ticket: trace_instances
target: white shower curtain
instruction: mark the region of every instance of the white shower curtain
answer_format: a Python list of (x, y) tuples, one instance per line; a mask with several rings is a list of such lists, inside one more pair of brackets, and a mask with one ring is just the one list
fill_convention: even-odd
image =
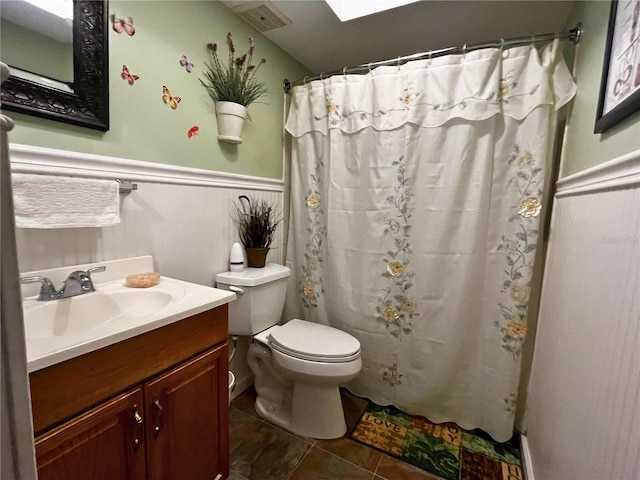
[(489, 49), (410, 63), (397, 67), (380, 67), (365, 75), (340, 75), (293, 88), (286, 128), (292, 138), (291, 203), (287, 263), (292, 271), (286, 305), (287, 318), (301, 318), (333, 326), (355, 335), (362, 344), (363, 372), (348, 388), (382, 405), (392, 404), (409, 413), (423, 415), (435, 422), (452, 421), (467, 429), (481, 427), (500, 442), (512, 437), (522, 344), (527, 330), (527, 311), (545, 171), (551, 151), (556, 110), (572, 98), (576, 87), (558, 50), (558, 40), (539, 52), (532, 46), (505, 50)]

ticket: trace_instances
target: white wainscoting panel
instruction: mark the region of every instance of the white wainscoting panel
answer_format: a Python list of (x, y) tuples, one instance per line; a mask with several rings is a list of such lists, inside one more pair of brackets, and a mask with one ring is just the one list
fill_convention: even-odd
[[(265, 199), (275, 203), (282, 212), (283, 181), (242, 176), (107, 157), (16, 145), (12, 145), (12, 171), (48, 174), (77, 175), (90, 178), (127, 178), (138, 184), (138, 190), (120, 196), (121, 224), (112, 227), (59, 229), (17, 229), (19, 263), (21, 272), (149, 254), (153, 255), (156, 269), (162, 274), (212, 287), (215, 273), (228, 270), (228, 258), (232, 243), (239, 240), (232, 218), (232, 212), (238, 196), (244, 194), (259, 200)], [(279, 228), (267, 261), (283, 263), (283, 229)]]
[[(154, 268), (163, 275), (213, 287), (216, 273), (227, 271), (231, 246), (238, 238), (232, 215), (234, 202), (242, 194), (258, 199), (272, 202), (283, 212), (283, 180), (238, 175), (123, 159), (12, 144), (10, 148), (12, 172), (78, 176), (90, 178), (116, 178), (133, 180), (139, 188), (129, 194), (120, 195), (121, 223), (113, 227), (60, 229), (16, 229), (19, 268), (21, 272), (123, 258), (148, 254), (154, 256)], [(252, 374), (246, 363), (246, 349), (249, 339), (242, 339), (239, 353), (234, 359), (232, 367), (241, 388), (252, 383)], [(268, 262), (283, 263), (285, 230), (282, 224), (277, 230), (276, 237), (267, 258)]]
[(527, 408), (527, 441), (535, 480), (640, 480), (640, 328), (640, 150), (616, 160), (559, 181), (553, 215)]

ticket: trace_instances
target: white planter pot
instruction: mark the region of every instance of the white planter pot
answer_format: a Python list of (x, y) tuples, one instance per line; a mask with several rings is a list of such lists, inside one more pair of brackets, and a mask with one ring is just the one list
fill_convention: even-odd
[(220, 101), (215, 103), (216, 114), (218, 127), (218, 140), (230, 143), (238, 144), (242, 142), (241, 135), (245, 119), (248, 117), (246, 106), (231, 102)]

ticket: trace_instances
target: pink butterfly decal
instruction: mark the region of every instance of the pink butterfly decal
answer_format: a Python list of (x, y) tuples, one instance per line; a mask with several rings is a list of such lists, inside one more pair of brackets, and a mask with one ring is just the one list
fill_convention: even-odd
[(187, 135), (189, 139), (193, 137), (199, 133), (199, 127), (197, 126), (193, 126), (188, 130)]
[(122, 18), (117, 17), (116, 14), (112, 14), (113, 26), (113, 30), (119, 34), (125, 32), (127, 35), (132, 36), (135, 34), (135, 29), (133, 26), (133, 22), (132, 17), (129, 16)]
[(132, 75), (129, 71), (129, 69), (125, 66), (127, 65), (123, 65), (122, 74), (121, 74), (123, 79), (127, 80), (130, 85), (133, 85), (135, 81), (141, 78), (137, 75)]
[(185, 67), (187, 72), (191, 74), (191, 72), (195, 66), (194, 64), (189, 62), (186, 55), (182, 55), (181, 59), (180, 60), (180, 65)]

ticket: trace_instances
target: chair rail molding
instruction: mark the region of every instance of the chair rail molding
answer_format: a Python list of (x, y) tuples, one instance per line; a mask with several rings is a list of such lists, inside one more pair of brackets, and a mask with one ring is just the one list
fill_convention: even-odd
[(630, 187), (640, 184), (640, 150), (636, 150), (601, 164), (558, 180), (556, 184), (557, 191), (555, 197), (562, 197), (572, 195), (596, 192), (621, 187)]
[(18, 144), (11, 143), (9, 147), (11, 162), (11, 171), (15, 173), (29, 173), (55, 175), (78, 176), (90, 178), (124, 178), (135, 181), (183, 185), (189, 185), (280, 192), (284, 192), (284, 180), (223, 172), (121, 158)]

